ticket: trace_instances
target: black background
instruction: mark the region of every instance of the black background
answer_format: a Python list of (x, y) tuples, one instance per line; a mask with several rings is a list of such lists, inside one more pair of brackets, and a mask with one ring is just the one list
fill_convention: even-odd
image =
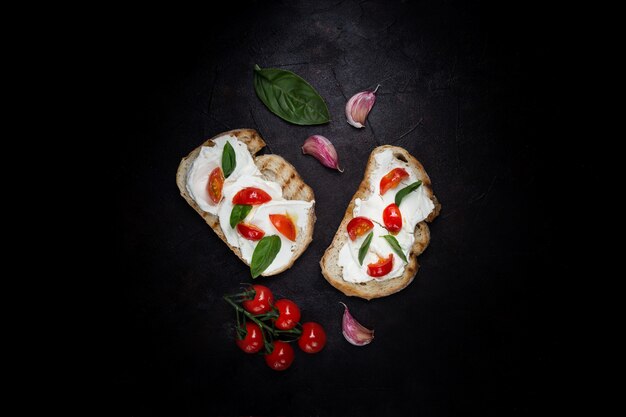
[[(558, 24), (558, 13), (525, 3), (496, 6), (480, 2), (285, 1), (226, 4), (227, 13), (150, 13), (120, 19), (110, 29), (121, 36), (110, 58), (116, 93), (114, 149), (115, 243), (112, 264), (117, 273), (116, 304), (111, 320), (116, 330), (110, 341), (113, 409), (120, 415), (270, 415), (396, 415), (409, 412), (424, 415), (525, 415), (558, 407), (568, 370), (562, 355), (566, 310), (556, 301), (567, 297), (563, 285), (573, 267), (557, 251), (568, 229), (562, 218), (574, 186), (563, 165), (583, 173), (591, 170), (587, 158), (566, 158), (562, 100), (567, 86), (563, 78), (566, 37)], [(278, 295), (299, 303), (305, 320), (321, 322), (329, 333), (324, 352), (310, 357), (297, 349), (294, 366), (283, 374), (269, 370), (261, 357), (244, 355), (233, 343), (234, 312), (220, 297), (251, 281), (248, 270), (177, 193), (175, 174), (179, 160), (204, 140), (226, 130), (245, 127), (257, 129), (268, 144), (267, 152), (280, 154), (293, 164), (315, 192), (317, 221), (312, 244), (290, 270), (275, 277), (258, 279)], [(431, 245), (419, 259), (421, 267), (413, 284), (398, 294), (369, 302), (344, 296), (323, 280), (318, 263), (361, 179), (369, 152), (381, 143), (402, 146), (422, 161), (444, 210), (431, 227)], [(333, 120), (328, 125), (303, 127), (288, 124), (270, 113), (256, 97), (252, 83), (253, 64), (292, 70), (310, 82), (326, 100)], [(345, 173), (340, 174), (301, 154), (301, 143), (311, 134), (323, 134), (335, 144)], [(354, 129), (345, 122), (344, 105), (351, 94), (381, 85), (365, 129)], [(341, 336), (342, 301), (348, 304), (357, 319), (376, 330), (376, 339), (366, 347), (352, 347)]]

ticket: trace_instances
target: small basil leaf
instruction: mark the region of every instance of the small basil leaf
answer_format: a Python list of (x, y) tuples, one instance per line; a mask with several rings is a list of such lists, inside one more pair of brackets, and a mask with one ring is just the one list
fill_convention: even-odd
[(399, 207), (401, 202), (404, 198), (407, 195), (411, 192), (416, 190), (420, 185), (421, 187), (422, 181), (420, 180), (416, 181), (418, 182), (413, 183), (402, 189), (396, 194), (395, 199), (395, 204)]
[(406, 256), (405, 256), (399, 243), (395, 237), (391, 235), (384, 235), (386, 236), (382, 236), (389, 244), (396, 254), (406, 263), (408, 263)]
[(330, 122), (330, 115), (326, 104), (322, 98), (310, 84), (300, 77), (292, 72), (279, 69), (262, 69), (255, 64), (254, 73), (254, 86), (257, 95), (270, 111), (288, 122), (299, 125), (316, 125)]
[(246, 217), (253, 207), (250, 205), (234, 205), (230, 217), (230, 224), (233, 229), (234, 227)]
[(373, 232), (370, 232), (366, 238), (365, 239), (360, 249), (359, 250), (358, 256), (360, 265), (362, 265), (372, 240), (373, 236)]
[(236, 155), (234, 150), (231, 144), (227, 141), (224, 146), (222, 157), (222, 168), (225, 178), (228, 178), (236, 168)]
[(251, 261), (250, 266), (252, 278), (256, 278), (264, 272), (274, 260), (281, 248), (281, 239), (276, 234), (271, 236), (266, 236), (261, 239), (254, 250)]

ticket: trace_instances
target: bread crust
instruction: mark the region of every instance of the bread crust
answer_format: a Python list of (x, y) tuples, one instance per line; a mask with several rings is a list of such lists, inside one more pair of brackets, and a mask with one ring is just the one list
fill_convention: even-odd
[[(419, 268), (417, 258), (427, 247), (430, 241), (430, 231), (426, 222), (431, 222), (440, 214), (441, 206), (433, 192), (430, 178), (419, 161), (403, 148), (389, 145), (385, 145), (375, 148), (371, 153), (366, 166), (364, 177), (346, 210), (342, 221), (330, 245), (326, 250), (320, 262), (323, 275), (328, 282), (347, 296), (355, 296), (369, 300), (390, 295), (402, 290), (412, 282)], [(338, 256), (343, 245), (347, 240), (346, 226), (353, 217), (353, 209), (357, 198), (365, 199), (370, 195), (369, 188), (372, 173), (375, 167), (374, 156), (387, 150), (391, 150), (396, 158), (407, 162), (416, 173), (428, 195), (436, 206), (426, 220), (417, 224), (415, 228), (415, 240), (408, 257), (408, 262), (402, 276), (395, 278), (381, 281), (373, 280), (363, 283), (351, 283), (342, 279), (342, 268), (337, 265)]]
[[(176, 182), (181, 195), (187, 202), (205, 221), (217, 235), (245, 264), (250, 265), (242, 256), (240, 249), (229, 244), (220, 225), (218, 216), (203, 211), (190, 196), (186, 188), (186, 180), (188, 171), (199, 154), (202, 146), (214, 146), (213, 140), (224, 135), (232, 135), (245, 144), (253, 158), (255, 164), (266, 180), (274, 181), (281, 185), (283, 192), (283, 197), (288, 200), (295, 200), (314, 201), (315, 197), (312, 189), (306, 184), (293, 166), (283, 158), (277, 155), (256, 155), (266, 144), (257, 131), (253, 129), (237, 129), (221, 133), (207, 140), (182, 159), (176, 172)], [(291, 261), (285, 267), (268, 274), (263, 273), (262, 276), (269, 276), (279, 274), (292, 266), (295, 261), (306, 249), (312, 240), (314, 225), (316, 220), (315, 211), (315, 204), (313, 203), (307, 223), (306, 233), (299, 233), (296, 240), (297, 246)]]

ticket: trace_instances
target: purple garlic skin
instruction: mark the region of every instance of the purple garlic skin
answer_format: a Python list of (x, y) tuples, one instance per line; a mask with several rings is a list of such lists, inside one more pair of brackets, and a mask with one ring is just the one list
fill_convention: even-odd
[(376, 99), (375, 94), (379, 87), (378, 85), (374, 91), (364, 91), (356, 94), (350, 98), (346, 105), (345, 110), (347, 121), (349, 124), (357, 128), (363, 128), (368, 115), (375, 103)]
[(370, 330), (361, 325), (350, 313), (348, 307), (343, 303), (341, 303), (345, 308), (342, 321), (342, 332), (346, 340), (350, 343), (356, 346), (363, 346), (369, 344), (374, 338), (374, 330)]
[(306, 139), (302, 147), (303, 154), (308, 154), (314, 156), (323, 165), (329, 168), (338, 170), (340, 172), (344, 171), (339, 167), (337, 151), (331, 142), (326, 137), (319, 135), (313, 135)]

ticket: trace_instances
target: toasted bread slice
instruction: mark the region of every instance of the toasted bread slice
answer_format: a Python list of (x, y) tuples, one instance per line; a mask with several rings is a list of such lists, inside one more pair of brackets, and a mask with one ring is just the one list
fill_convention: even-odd
[[(320, 262), (323, 275), (329, 283), (346, 295), (360, 297), (368, 300), (390, 295), (403, 289), (413, 281), (419, 267), (417, 258), (426, 248), (430, 241), (430, 231), (426, 222), (430, 222), (440, 214), (441, 206), (433, 193), (430, 179), (420, 162), (411, 155), (405, 149), (395, 146), (386, 145), (375, 148), (371, 153), (366, 166), (364, 177), (357, 191), (354, 195), (345, 212), (344, 217), (332, 242), (325, 252)], [(381, 281), (373, 280), (361, 283), (348, 282), (343, 279), (343, 268), (338, 265), (339, 252), (348, 239), (346, 231), (347, 225), (353, 217), (353, 211), (356, 198), (367, 199), (370, 194), (369, 187), (375, 166), (374, 155), (391, 149), (394, 157), (408, 164), (422, 182), (428, 196), (433, 202), (435, 207), (426, 220), (421, 222), (416, 225), (414, 234), (415, 240), (408, 257), (408, 261), (403, 274), (399, 277)]]
[[(240, 249), (229, 244), (221, 228), (218, 216), (203, 211), (190, 196), (186, 188), (186, 180), (188, 171), (199, 154), (202, 146), (213, 146), (213, 139), (226, 135), (232, 135), (245, 144), (253, 157), (255, 164), (266, 180), (277, 182), (282, 188), (284, 198), (288, 200), (295, 200), (314, 201), (314, 194), (312, 189), (306, 184), (292, 165), (279, 155), (267, 155), (255, 156), (266, 144), (257, 132), (252, 129), (237, 129), (221, 133), (206, 141), (194, 150), (186, 157), (182, 159), (176, 174), (176, 182), (181, 194), (191, 207), (193, 207), (213, 230), (245, 264), (250, 265), (242, 256)], [(306, 249), (312, 240), (314, 225), (316, 218), (313, 204), (307, 223), (306, 233), (299, 233), (296, 242), (296, 249), (290, 262), (285, 267), (267, 274), (263, 273), (263, 276), (275, 275), (284, 271), (292, 266), (295, 261)]]

